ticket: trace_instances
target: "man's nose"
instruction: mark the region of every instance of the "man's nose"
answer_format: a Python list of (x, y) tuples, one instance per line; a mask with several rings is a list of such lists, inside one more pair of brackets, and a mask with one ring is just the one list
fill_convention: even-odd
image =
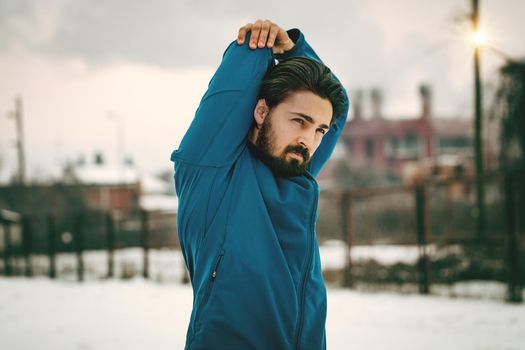
[(312, 152), (311, 151), (313, 147), (315, 138), (315, 134), (309, 133), (305, 133), (301, 134), (298, 140), (299, 144), (300, 144), (310, 152)]

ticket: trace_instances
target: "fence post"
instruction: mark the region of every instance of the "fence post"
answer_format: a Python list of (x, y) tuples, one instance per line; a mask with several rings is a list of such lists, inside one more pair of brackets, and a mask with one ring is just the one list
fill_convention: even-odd
[[(186, 265), (185, 260), (182, 261), (184, 261), (182, 265), (183, 273), (182, 280), (182, 284), (187, 284), (191, 281), (190, 280), (189, 272)], [(181, 254), (182, 256), (182, 253)]]
[(56, 251), (55, 242), (55, 234), (56, 229), (55, 224), (55, 219), (53, 214), (49, 214), (47, 220), (48, 232), (48, 247), (49, 269), (49, 276), (52, 280), (56, 278), (56, 262), (55, 255)]
[(10, 257), (11, 244), (10, 239), (11, 223), (7, 220), (3, 219), (4, 235), (4, 274), (7, 276), (11, 276), (12, 272), (12, 268), (11, 264)]
[(522, 286), (520, 282), (519, 255), (519, 238), (517, 234), (516, 223), (516, 213), (514, 180), (511, 174), (506, 174), (504, 178), (505, 198), (505, 213), (507, 237), (507, 256), (506, 260), (507, 264), (507, 280), (508, 284), (507, 291), (507, 302), (519, 303), (523, 302), (522, 291)]
[(345, 257), (345, 261), (344, 276), (343, 283), (345, 287), (354, 287), (354, 281), (352, 267), (351, 254), (351, 250), (353, 243), (352, 220), (352, 204), (350, 192), (346, 191), (342, 194), (340, 206), (341, 208), (341, 223), (343, 238), (346, 244)]
[(149, 276), (149, 222), (148, 224), (149, 216), (147, 210), (141, 210), (142, 237), (143, 253), (143, 277), (147, 279)]
[(22, 219), (22, 236), (23, 244), (24, 252), (23, 250), (25, 265), (25, 277), (32, 277), (31, 259), (32, 241), (31, 222), (30, 218), (25, 215)]
[(112, 212), (108, 211), (106, 214), (106, 227), (107, 237), (108, 259), (108, 272), (107, 277), (110, 278), (114, 277), (114, 257), (115, 235), (114, 224)]
[(426, 246), (427, 244), (426, 240), (427, 224), (427, 206), (425, 192), (425, 188), (421, 185), (415, 186), (416, 215), (417, 236), (419, 256), (418, 260), (419, 280), (419, 288), (420, 294), (429, 294), (429, 265)]
[(83, 249), (83, 218), (84, 220), (82, 213), (77, 213), (75, 216), (75, 230), (73, 238), (75, 243), (76, 252), (77, 260), (77, 277), (79, 282), (82, 282), (84, 279), (84, 272)]

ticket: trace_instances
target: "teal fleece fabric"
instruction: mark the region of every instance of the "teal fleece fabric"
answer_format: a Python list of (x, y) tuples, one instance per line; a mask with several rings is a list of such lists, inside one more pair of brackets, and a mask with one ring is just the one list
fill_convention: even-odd
[(194, 293), (193, 306), (186, 341), (186, 349), (266, 349), (326, 349), (325, 328), (327, 302), (315, 229), (319, 188), (315, 179), (332, 152), (345, 124), (349, 107), (347, 93), (344, 111), (323, 138), (321, 144), (312, 157), (309, 171), (303, 175), (285, 178), (276, 176), (258, 157), (258, 149), (247, 140), (253, 121), (253, 110), (257, 101), (260, 83), (267, 69), (277, 61), (296, 56), (305, 56), (321, 61), (297, 28), (287, 31), (296, 45), (285, 54), (275, 54), (268, 48), (252, 50), (248, 47), (250, 32), (241, 46), (234, 40), (227, 48), (218, 69), (212, 78), (196, 112), (195, 116), (179, 147), (171, 156), (175, 171), (174, 179), (179, 202), (177, 225), (180, 244), (189, 273)]

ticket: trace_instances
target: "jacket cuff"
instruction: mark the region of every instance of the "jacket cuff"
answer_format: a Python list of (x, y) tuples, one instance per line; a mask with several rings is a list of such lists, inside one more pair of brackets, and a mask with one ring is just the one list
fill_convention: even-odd
[(286, 30), (290, 38), (294, 43), (294, 47), (292, 49), (281, 54), (274, 54), (275, 58), (280, 61), (290, 57), (300, 56), (302, 51), (304, 51), (304, 41), (305, 41), (303, 33), (297, 28), (292, 28), (294, 29)]

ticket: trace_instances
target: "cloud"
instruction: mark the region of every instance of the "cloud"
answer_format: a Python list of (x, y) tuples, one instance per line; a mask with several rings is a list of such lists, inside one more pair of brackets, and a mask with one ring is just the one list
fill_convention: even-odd
[[(0, 51), (8, 52), (14, 47), (23, 47), (38, 55), (46, 55), (58, 59), (76, 59), (85, 61), (89, 68), (99, 69), (121, 63), (142, 64), (165, 68), (182, 69), (201, 67), (212, 68), (216, 67), (227, 44), (233, 39), (240, 26), (257, 18), (270, 19), (286, 28), (298, 27), (302, 30), (311, 46), (350, 89), (378, 86), (385, 90), (385, 108), (395, 113), (417, 113), (417, 85), (424, 82), (435, 86), (436, 107), (444, 114), (457, 113), (457, 105), (464, 105), (471, 69), (464, 61), (465, 54), (450, 44), (458, 41), (452, 18), (469, 10), (468, 3), (459, 3), (454, 0), (444, 0), (438, 5), (416, 0), (380, 1), (286, 1), (268, 0), (263, 2), (187, 0), (183, 1), (161, 0), (147, 2), (135, 0), (127, 1), (51, 0), (44, 2), (36, 0), (5, 0), (0, 3)], [(482, 13), (486, 17), (502, 18), (507, 13), (512, 13), (512, 7), (525, 7), (515, 1), (506, 7), (487, 0)], [(490, 62), (483, 69), (495, 66)], [(412, 105), (401, 101), (413, 100)]]
[(38, 52), (65, 58), (79, 57), (96, 66), (111, 64), (116, 61), (130, 61), (168, 67), (185, 67), (199, 65), (209, 65), (219, 60), (225, 43), (217, 40), (204, 40), (222, 33), (225, 38), (227, 28), (231, 41), (235, 38), (228, 24), (228, 18), (223, 16), (215, 16), (210, 12), (200, 12), (195, 8), (189, 6), (189, 2), (165, 0), (152, 2), (134, 1), (125, 2), (112, 0), (97, 2), (84, 0), (72, 1), (52, 1), (43, 6), (41, 2), (28, 0), (20, 2), (13, 1), (3, 2), (0, 18), (0, 49), (6, 50), (13, 45), (22, 46)]
[(6, 50), (10, 44), (17, 44), (41, 53), (63, 57), (79, 57), (96, 66), (110, 64), (116, 61), (131, 61), (166, 67), (185, 67), (203, 65), (216, 65), (228, 41), (234, 40), (238, 28), (248, 22), (268, 18), (288, 29), (294, 27), (300, 27), (330, 60), (348, 62), (347, 58), (358, 57), (361, 53), (350, 49), (365, 38), (373, 41), (372, 51), (381, 41), (378, 31), (360, 15), (358, 1), (340, 2), (325, 2), (322, 7), (316, 2), (291, 1), (281, 2), (274, 0), (262, 2), (247, 3), (242, 1), (183, 1), (159, 0), (150, 2), (109, 0), (101, 2), (82, 0), (57, 0), (46, 2), (45, 6), (36, 0), (11, 1), (3, 2), (0, 29), (0, 48)]
[[(22, 94), (27, 108), (27, 128), (28, 160), (47, 163), (82, 152), (92, 152), (95, 146), (109, 153), (113, 148), (113, 126), (103, 117), (110, 109), (126, 117), (129, 149), (137, 158), (137, 163), (151, 169), (167, 166), (166, 154), (179, 143), (212, 74), (229, 42), (235, 39), (239, 27), (258, 18), (272, 20), (287, 29), (296, 27), (302, 30), (309, 43), (352, 93), (355, 88), (382, 87), (385, 95), (384, 115), (388, 116), (415, 117), (419, 111), (417, 88), (420, 83), (428, 83), (433, 87), (434, 107), (438, 115), (471, 115), (472, 61), (466, 43), (457, 38), (452, 19), (456, 13), (467, 10), (470, 3), (451, 0), (436, 2), (413, 0), (284, 1), (268, 0), (263, 2), (190, 0), (121, 1), (55, 0), (0, 0), (0, 114), (12, 108), (14, 94)], [(524, 25), (520, 15), (525, 9), (525, 2), (518, 0), (509, 1), (483, 0), (482, 5), (482, 20), (491, 23), (498, 32), (500, 48), (514, 55), (524, 55), (521, 35)], [(13, 122), (0, 117), (0, 147), (5, 163), (13, 164)], [(500, 62), (487, 52), (482, 56), (483, 79), (491, 79)], [(86, 125), (80, 132), (77, 125)]]

